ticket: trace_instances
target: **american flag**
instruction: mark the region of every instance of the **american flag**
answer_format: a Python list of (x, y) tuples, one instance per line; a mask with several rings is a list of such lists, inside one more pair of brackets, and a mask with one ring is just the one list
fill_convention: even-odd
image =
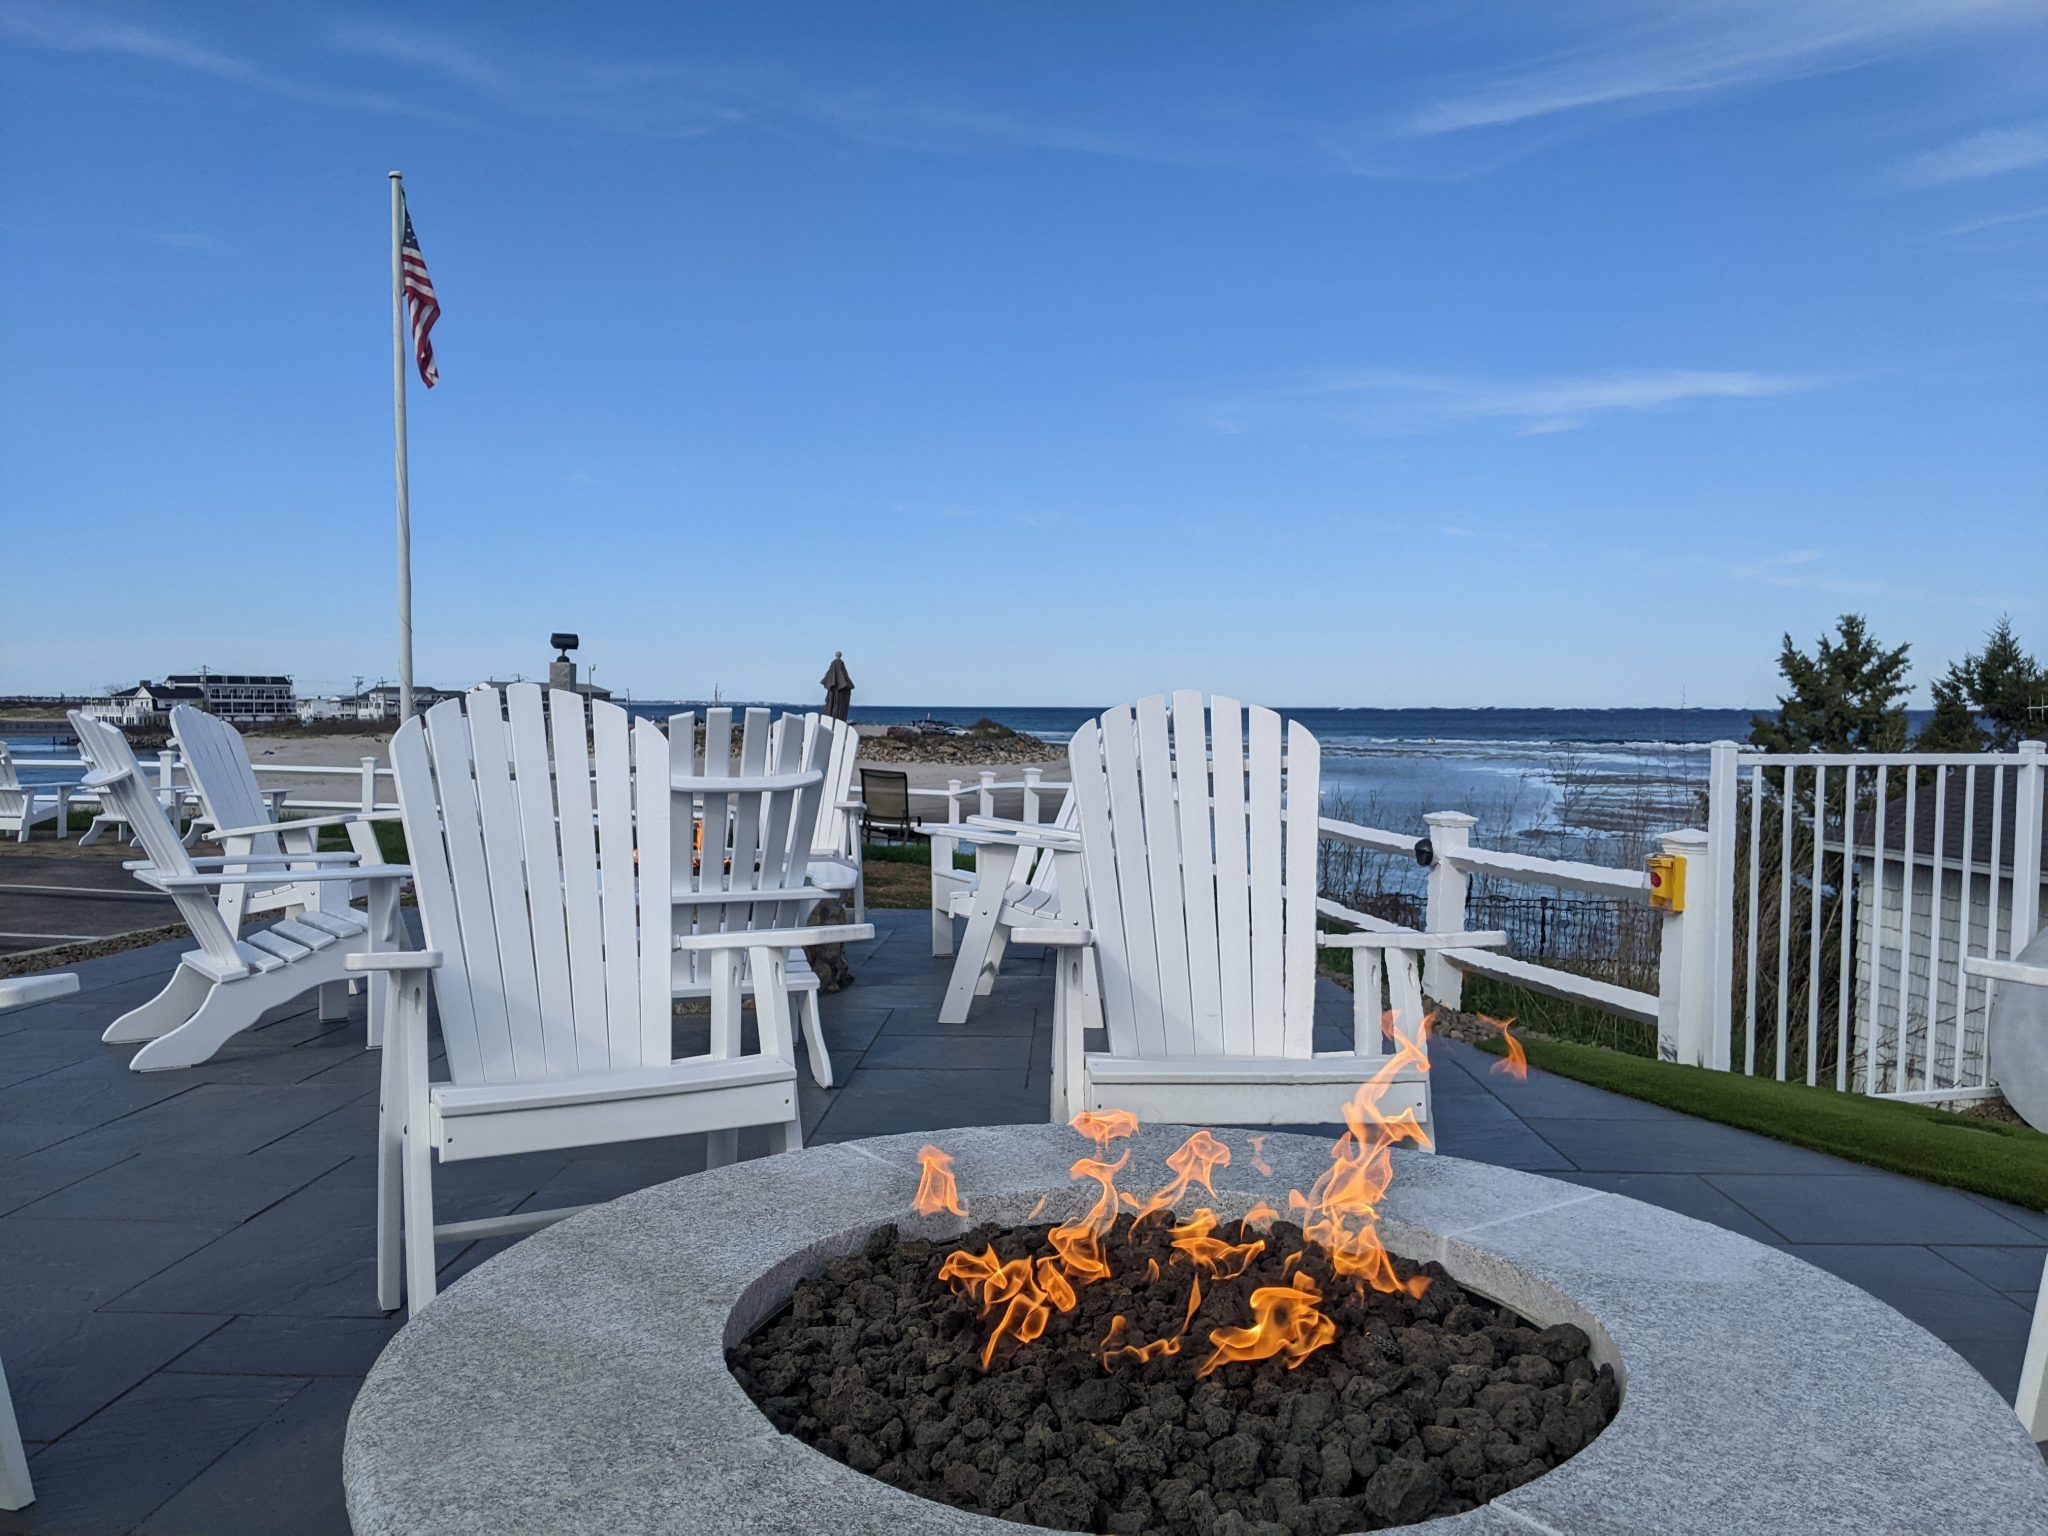
[(440, 315), (440, 309), (407, 208), (405, 218), (401, 254), (404, 293), (408, 302), (417, 363), (424, 386), (431, 388), (437, 383), (439, 376), (429, 335)]

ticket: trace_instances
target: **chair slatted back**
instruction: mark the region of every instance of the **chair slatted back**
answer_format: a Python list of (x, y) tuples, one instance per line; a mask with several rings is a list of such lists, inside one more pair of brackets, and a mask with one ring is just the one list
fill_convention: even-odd
[[(1051, 890), (1054, 886), (1057, 857), (1051, 849), (1035, 850), (1030, 856), (1031, 861), (1022, 881), (1031, 891)], [(1071, 784), (1063, 796), (1060, 806), (1051, 826), (1062, 831), (1079, 831), (1079, 806)]]
[(663, 1064), (671, 1060), (668, 875), (668, 744), (652, 721), (631, 726), (623, 708), (525, 682), (444, 701), (400, 728), (392, 744), (393, 765), (427, 943), (445, 957), (434, 979), (451, 1077), (457, 1084), (529, 1081)]
[(852, 785), (858, 757), (858, 733), (851, 724), (813, 711), (800, 716), (783, 716), (775, 722), (777, 731), (801, 724), (803, 761), (812, 761), (818, 736), (824, 735), (829, 743), (811, 848), (815, 854), (844, 858), (855, 853), (854, 815), (842, 807), (852, 798)]
[[(199, 796), (203, 813), (215, 829), (260, 825), (271, 820), (270, 808), (257, 780), (241, 733), (227, 721), (187, 705), (178, 705), (171, 712), (172, 732), (185, 762), (188, 777)], [(266, 833), (252, 839), (251, 852), (276, 855), (281, 848), (275, 835)]]
[[(110, 812), (133, 830), (153, 871), (164, 876), (191, 876), (196, 872), (192, 859), (122, 733), (110, 724), (71, 710), (69, 717), (83, 756), (97, 776), (106, 776), (95, 787), (104, 812)], [(210, 896), (200, 889), (172, 893), (181, 915), (208, 956), (226, 967), (242, 965), (234, 935)]]
[[(801, 716), (773, 720), (766, 709), (747, 709), (742, 722), (735, 769), (732, 710), (720, 706), (705, 712), (701, 733), (694, 713), (672, 715), (668, 727), (678, 789), (670, 835), (670, 878), (679, 898), (675, 916), (678, 933), (708, 933), (796, 926), (822, 893), (808, 885), (807, 873), (837, 731), (807, 727)], [(677, 956), (676, 979), (680, 984), (701, 981), (703, 958), (686, 953)], [(690, 818), (682, 815), (685, 791), (694, 810)]]
[[(1266, 709), (1185, 691), (1110, 710), (1078, 731), (1069, 745), (1092, 927), (1096, 933), (1111, 1051), (1141, 1057), (1220, 1055), (1303, 1059), (1313, 1053), (1316, 851), (1320, 780), (1320, 745), (1299, 722), (1287, 726), (1284, 760), (1280, 716)], [(1289, 807), (1301, 809), (1300, 835), (1289, 833)]]
[(0, 743), (0, 819), (12, 820), (28, 814), (30, 797), (23, 789), (11, 754), (4, 743)]

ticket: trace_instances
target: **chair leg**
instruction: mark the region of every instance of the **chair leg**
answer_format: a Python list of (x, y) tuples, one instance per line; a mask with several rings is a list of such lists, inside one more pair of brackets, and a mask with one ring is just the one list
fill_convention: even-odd
[(713, 1130), (706, 1133), (706, 1169), (727, 1166), (738, 1160), (737, 1129)]
[(34, 1501), (34, 1491), (4, 1371), (0, 1368), (0, 1511), (12, 1511), (24, 1508)]
[(992, 994), (1009, 941), (1009, 926), (999, 921), (990, 936), (987, 951), (978, 974), (974, 990), (976, 996), (986, 996)]
[[(214, 984), (200, 1008), (186, 1022), (146, 1045), (130, 1062), (131, 1070), (150, 1071), (190, 1066), (206, 1060), (236, 1034), (255, 1026), (265, 1011), (299, 996), (320, 981), (314, 976), (296, 974), (293, 966), (270, 972), (252, 974), (234, 981)], [(333, 963), (337, 968), (343, 956), (335, 955)], [(299, 962), (297, 970), (310, 962)]]
[(154, 1040), (184, 1025), (205, 1002), (214, 985), (208, 978), (190, 967), (180, 964), (163, 990), (154, 998), (118, 1018), (103, 1032), (102, 1039), (105, 1043), (123, 1044)]
[(834, 1087), (834, 1074), (830, 1058), (822, 1032), (821, 1006), (818, 990), (810, 990), (802, 995), (803, 1032), (814, 1078), (821, 1089)]
[(432, 1152), (420, 1129), (407, 1125), (402, 1137), (403, 1177), (403, 1231), (406, 1298), (409, 1316), (416, 1316), (437, 1295), (436, 1254), (432, 1184)]
[(344, 1022), (347, 1017), (349, 988), (347, 982), (339, 981), (325, 984), (318, 989), (318, 1021), (324, 1023)]
[[(401, 1303), (404, 1195), (404, 1047), (402, 1031), (392, 1031), (391, 1048), (380, 1065), (381, 1073), (377, 1158), (377, 1278), (378, 1306), (385, 1312), (394, 1311)], [(396, 984), (387, 977), (378, 981), (377, 992), (395, 990)]]

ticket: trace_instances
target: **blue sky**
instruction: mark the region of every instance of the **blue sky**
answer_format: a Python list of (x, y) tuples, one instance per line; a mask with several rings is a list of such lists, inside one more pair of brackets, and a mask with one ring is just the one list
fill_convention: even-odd
[(2036, 0), (1734, 0), (1684, 5), (1435, 0), (1358, 5), (128, 6), (0, 2), (0, 689), (75, 689), (189, 668), (292, 671), (309, 692), (394, 673), (387, 176), (400, 168), (442, 305), (439, 388), (411, 391), (417, 676), (445, 687), (541, 667), (550, 629), (578, 629), (601, 682), (646, 696), (805, 696), (841, 647), (867, 702), (1087, 703), (1186, 685), (1295, 705), (1766, 704), (1780, 631), (1806, 639), (1852, 608), (1934, 673), (2007, 611), (2037, 651), (2048, 650), (2048, 24)]

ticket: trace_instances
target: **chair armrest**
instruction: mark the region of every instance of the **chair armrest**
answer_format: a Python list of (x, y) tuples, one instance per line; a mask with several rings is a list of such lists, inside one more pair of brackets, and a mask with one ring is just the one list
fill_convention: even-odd
[(168, 893), (217, 885), (248, 884), (292, 884), (366, 880), (400, 880), (410, 878), (413, 872), (410, 866), (354, 866), (336, 869), (270, 870), (167, 876), (138, 869), (138, 877)]
[(2048, 967), (2011, 960), (2003, 960), (1990, 957), (1966, 957), (1962, 964), (1966, 974), (1984, 978), (2038, 986), (2048, 986)]
[(210, 840), (221, 841), (233, 837), (251, 837), (267, 833), (276, 833), (299, 829), (312, 829), (331, 826), (343, 826), (362, 820), (398, 820), (399, 812), (367, 813), (356, 811), (289, 819), (242, 827), (212, 829), (203, 834)]
[(806, 947), (823, 943), (856, 942), (874, 938), (874, 925), (862, 923), (779, 929), (745, 930), (715, 934), (679, 935), (674, 938), (674, 948), (679, 951), (707, 951), (761, 947)]
[(1417, 931), (1361, 932), (1345, 934), (1317, 933), (1318, 947), (1352, 949), (1368, 948), (1414, 950), (1439, 950), (1505, 947), (1508, 937), (1504, 931), (1484, 931), (1429, 933)]
[(929, 824), (921, 829), (926, 835), (937, 838), (950, 838), (979, 845), (1062, 850), (1075, 850), (1080, 846), (1077, 837), (1050, 829), (1040, 832), (1027, 823), (1009, 824), (1003, 827), (984, 826), (971, 822)]
[[(352, 851), (316, 852), (262, 854), (249, 853), (201, 856), (190, 860), (195, 869), (221, 868), (230, 865), (265, 864), (352, 864), (358, 857)], [(125, 861), (122, 868), (133, 871), (155, 867), (148, 861)]]
[(964, 819), (964, 826), (1037, 834), (1052, 839), (1066, 839), (1078, 844), (1082, 837), (1078, 828), (1064, 828), (1051, 823), (1036, 823), (1027, 821), (989, 816), (972, 815)]
[(835, 802), (835, 808), (843, 811), (865, 813), (868, 808), (864, 801), (857, 799), (847, 799)]
[(1017, 945), (1056, 947), (1091, 947), (1095, 941), (1091, 929), (1059, 925), (1017, 927), (1011, 930), (1010, 941)]
[(345, 969), (354, 972), (386, 971), (395, 972), (438, 969), (443, 963), (443, 955), (439, 950), (387, 951), (351, 953), (344, 961)]

